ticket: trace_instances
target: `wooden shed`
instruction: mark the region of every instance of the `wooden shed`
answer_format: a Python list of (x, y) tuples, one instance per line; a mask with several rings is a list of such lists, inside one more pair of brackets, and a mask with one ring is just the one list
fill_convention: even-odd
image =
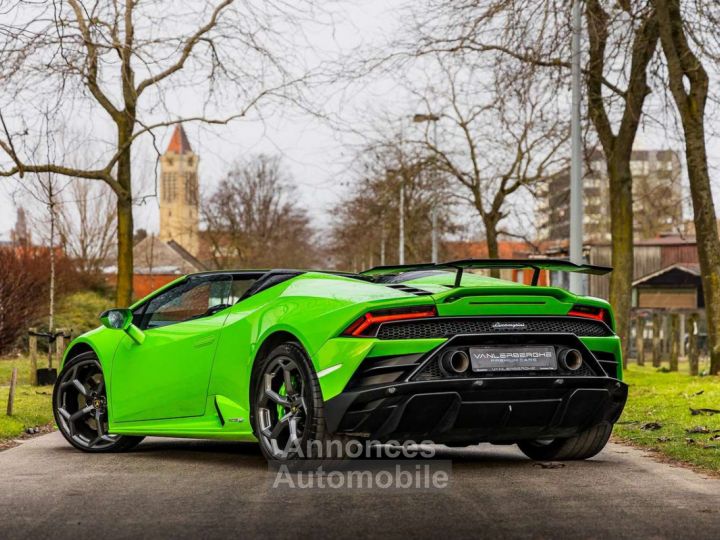
[[(633, 280), (637, 281), (678, 264), (684, 267), (695, 267), (698, 263), (697, 245), (694, 237), (667, 236), (654, 239), (636, 241), (634, 247), (634, 269)], [(611, 257), (611, 246), (607, 244), (594, 244), (586, 247), (588, 261), (592, 264), (612, 266)], [(590, 295), (606, 299), (609, 297), (609, 276), (589, 276), (588, 291)], [(673, 272), (667, 276), (668, 279), (678, 276), (677, 272)]]
[(633, 307), (655, 309), (693, 309), (704, 308), (704, 302), (699, 264), (690, 263), (676, 263), (633, 281)]

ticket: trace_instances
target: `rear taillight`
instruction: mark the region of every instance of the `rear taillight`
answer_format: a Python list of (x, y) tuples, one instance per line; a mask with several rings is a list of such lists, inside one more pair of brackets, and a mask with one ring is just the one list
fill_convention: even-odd
[(605, 323), (609, 326), (611, 326), (611, 316), (609, 311), (603, 308), (576, 304), (572, 308), (567, 315), (600, 321)]
[(413, 307), (397, 308), (373, 311), (365, 314), (352, 323), (342, 334), (346, 336), (359, 337), (371, 337), (375, 332), (380, 323), (426, 318), (438, 316), (435, 306), (415, 306)]

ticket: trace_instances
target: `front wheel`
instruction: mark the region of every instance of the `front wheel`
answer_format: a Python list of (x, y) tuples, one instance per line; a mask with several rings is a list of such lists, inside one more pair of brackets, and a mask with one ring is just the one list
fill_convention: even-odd
[(609, 439), (613, 425), (607, 422), (603, 422), (588, 429), (573, 437), (560, 439), (525, 441), (518, 443), (520, 450), (529, 458), (540, 461), (555, 460), (561, 461), (566, 460), (581, 460), (590, 458), (602, 451)]
[(80, 450), (93, 453), (125, 451), (137, 445), (144, 437), (113, 435), (108, 433), (108, 408), (104, 377), (101, 366), (95, 353), (90, 352), (81, 354), (67, 362), (59, 376), (53, 391), (53, 413), (60, 432), (71, 445)]

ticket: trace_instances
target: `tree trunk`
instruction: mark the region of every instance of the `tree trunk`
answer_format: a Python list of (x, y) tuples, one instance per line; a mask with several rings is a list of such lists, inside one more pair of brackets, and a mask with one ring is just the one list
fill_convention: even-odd
[(720, 244), (708, 168), (702, 120), (688, 119), (683, 118), (686, 142), (686, 156), (693, 206), (695, 230), (700, 264), (707, 324), (710, 354), (710, 374), (717, 375), (720, 371)]
[[(48, 204), (50, 216), (50, 236), (49, 240), (50, 248), (50, 273), (49, 296), (49, 305), (48, 332), (52, 334), (54, 330), (55, 298), (56, 278), (55, 234), (56, 222), (56, 216), (54, 184), (53, 176), (49, 176), (48, 189)], [(48, 348), (52, 344), (48, 342)]]
[(657, 9), (661, 42), (668, 67), (669, 87), (679, 112), (685, 138), (686, 159), (690, 186), (705, 305), (711, 361), (710, 374), (720, 374), (720, 244), (708, 168), (704, 126), (704, 117), (709, 85), (709, 78), (700, 59), (694, 53), (685, 33), (683, 15), (679, 0), (654, 0)]
[[(484, 223), (486, 235), (486, 239), (488, 254), (488, 258), (493, 259), (499, 259), (499, 245), (497, 229), (497, 221), (491, 217), (483, 219)], [(500, 269), (490, 269), (490, 275), (495, 278), (500, 278)]]
[(610, 17), (599, 0), (588, 0), (586, 13), (589, 41), (589, 55), (587, 84), (589, 113), (605, 154), (610, 185), (610, 201), (613, 272), (610, 279), (610, 301), (615, 310), (617, 333), (621, 337), (623, 357), (627, 356), (634, 258), (633, 237), (632, 177), (630, 170), (632, 151), (645, 99), (649, 91), (647, 85), (647, 69), (657, 47), (658, 29), (654, 13), (648, 13), (640, 26), (636, 29), (632, 44), (631, 62), (622, 116), (616, 134), (612, 130), (611, 120), (603, 93), (603, 75), (606, 64), (606, 49), (611, 30)]
[[(133, 291), (133, 237), (132, 190), (131, 159), (130, 145), (128, 146), (118, 161), (117, 174), (117, 180), (124, 192), (117, 194), (117, 225), (118, 229), (117, 240), (117, 276), (116, 305), (121, 306), (128, 306), (132, 303)], [(132, 135), (132, 128), (128, 129), (122, 124), (119, 128), (118, 146), (122, 147)]]
[(612, 261), (613, 271), (610, 277), (610, 291), (609, 300), (614, 309), (616, 324), (616, 333), (621, 339), (623, 359), (627, 356), (629, 340), (629, 324), (631, 307), (633, 271), (634, 267), (632, 187), (632, 176), (630, 170), (630, 160), (631, 152), (624, 150), (620, 156), (616, 154), (608, 158), (608, 165), (611, 223)]
[(132, 239), (133, 229), (132, 203), (129, 196), (117, 197), (117, 222), (118, 230), (117, 241), (117, 277), (116, 304), (119, 306), (128, 306), (132, 303), (133, 253)]

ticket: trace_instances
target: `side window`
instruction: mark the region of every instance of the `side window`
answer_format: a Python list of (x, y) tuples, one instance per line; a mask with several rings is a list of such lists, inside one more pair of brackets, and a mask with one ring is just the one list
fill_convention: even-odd
[(257, 279), (236, 279), (213, 282), (210, 288), (210, 298), (209, 303), (210, 307), (223, 306), (228, 307), (237, 303), (256, 280)]
[(135, 313), (135, 323), (143, 329), (150, 329), (182, 322), (214, 314), (236, 303), (247, 289), (251, 286), (255, 279), (238, 279), (228, 275), (218, 275), (197, 279), (191, 279), (164, 292), (152, 299)]
[(143, 319), (145, 328), (153, 328), (186, 321), (204, 316), (211, 307), (211, 287), (216, 283), (208, 282), (195, 283), (188, 281), (161, 294), (150, 301), (147, 306)]

